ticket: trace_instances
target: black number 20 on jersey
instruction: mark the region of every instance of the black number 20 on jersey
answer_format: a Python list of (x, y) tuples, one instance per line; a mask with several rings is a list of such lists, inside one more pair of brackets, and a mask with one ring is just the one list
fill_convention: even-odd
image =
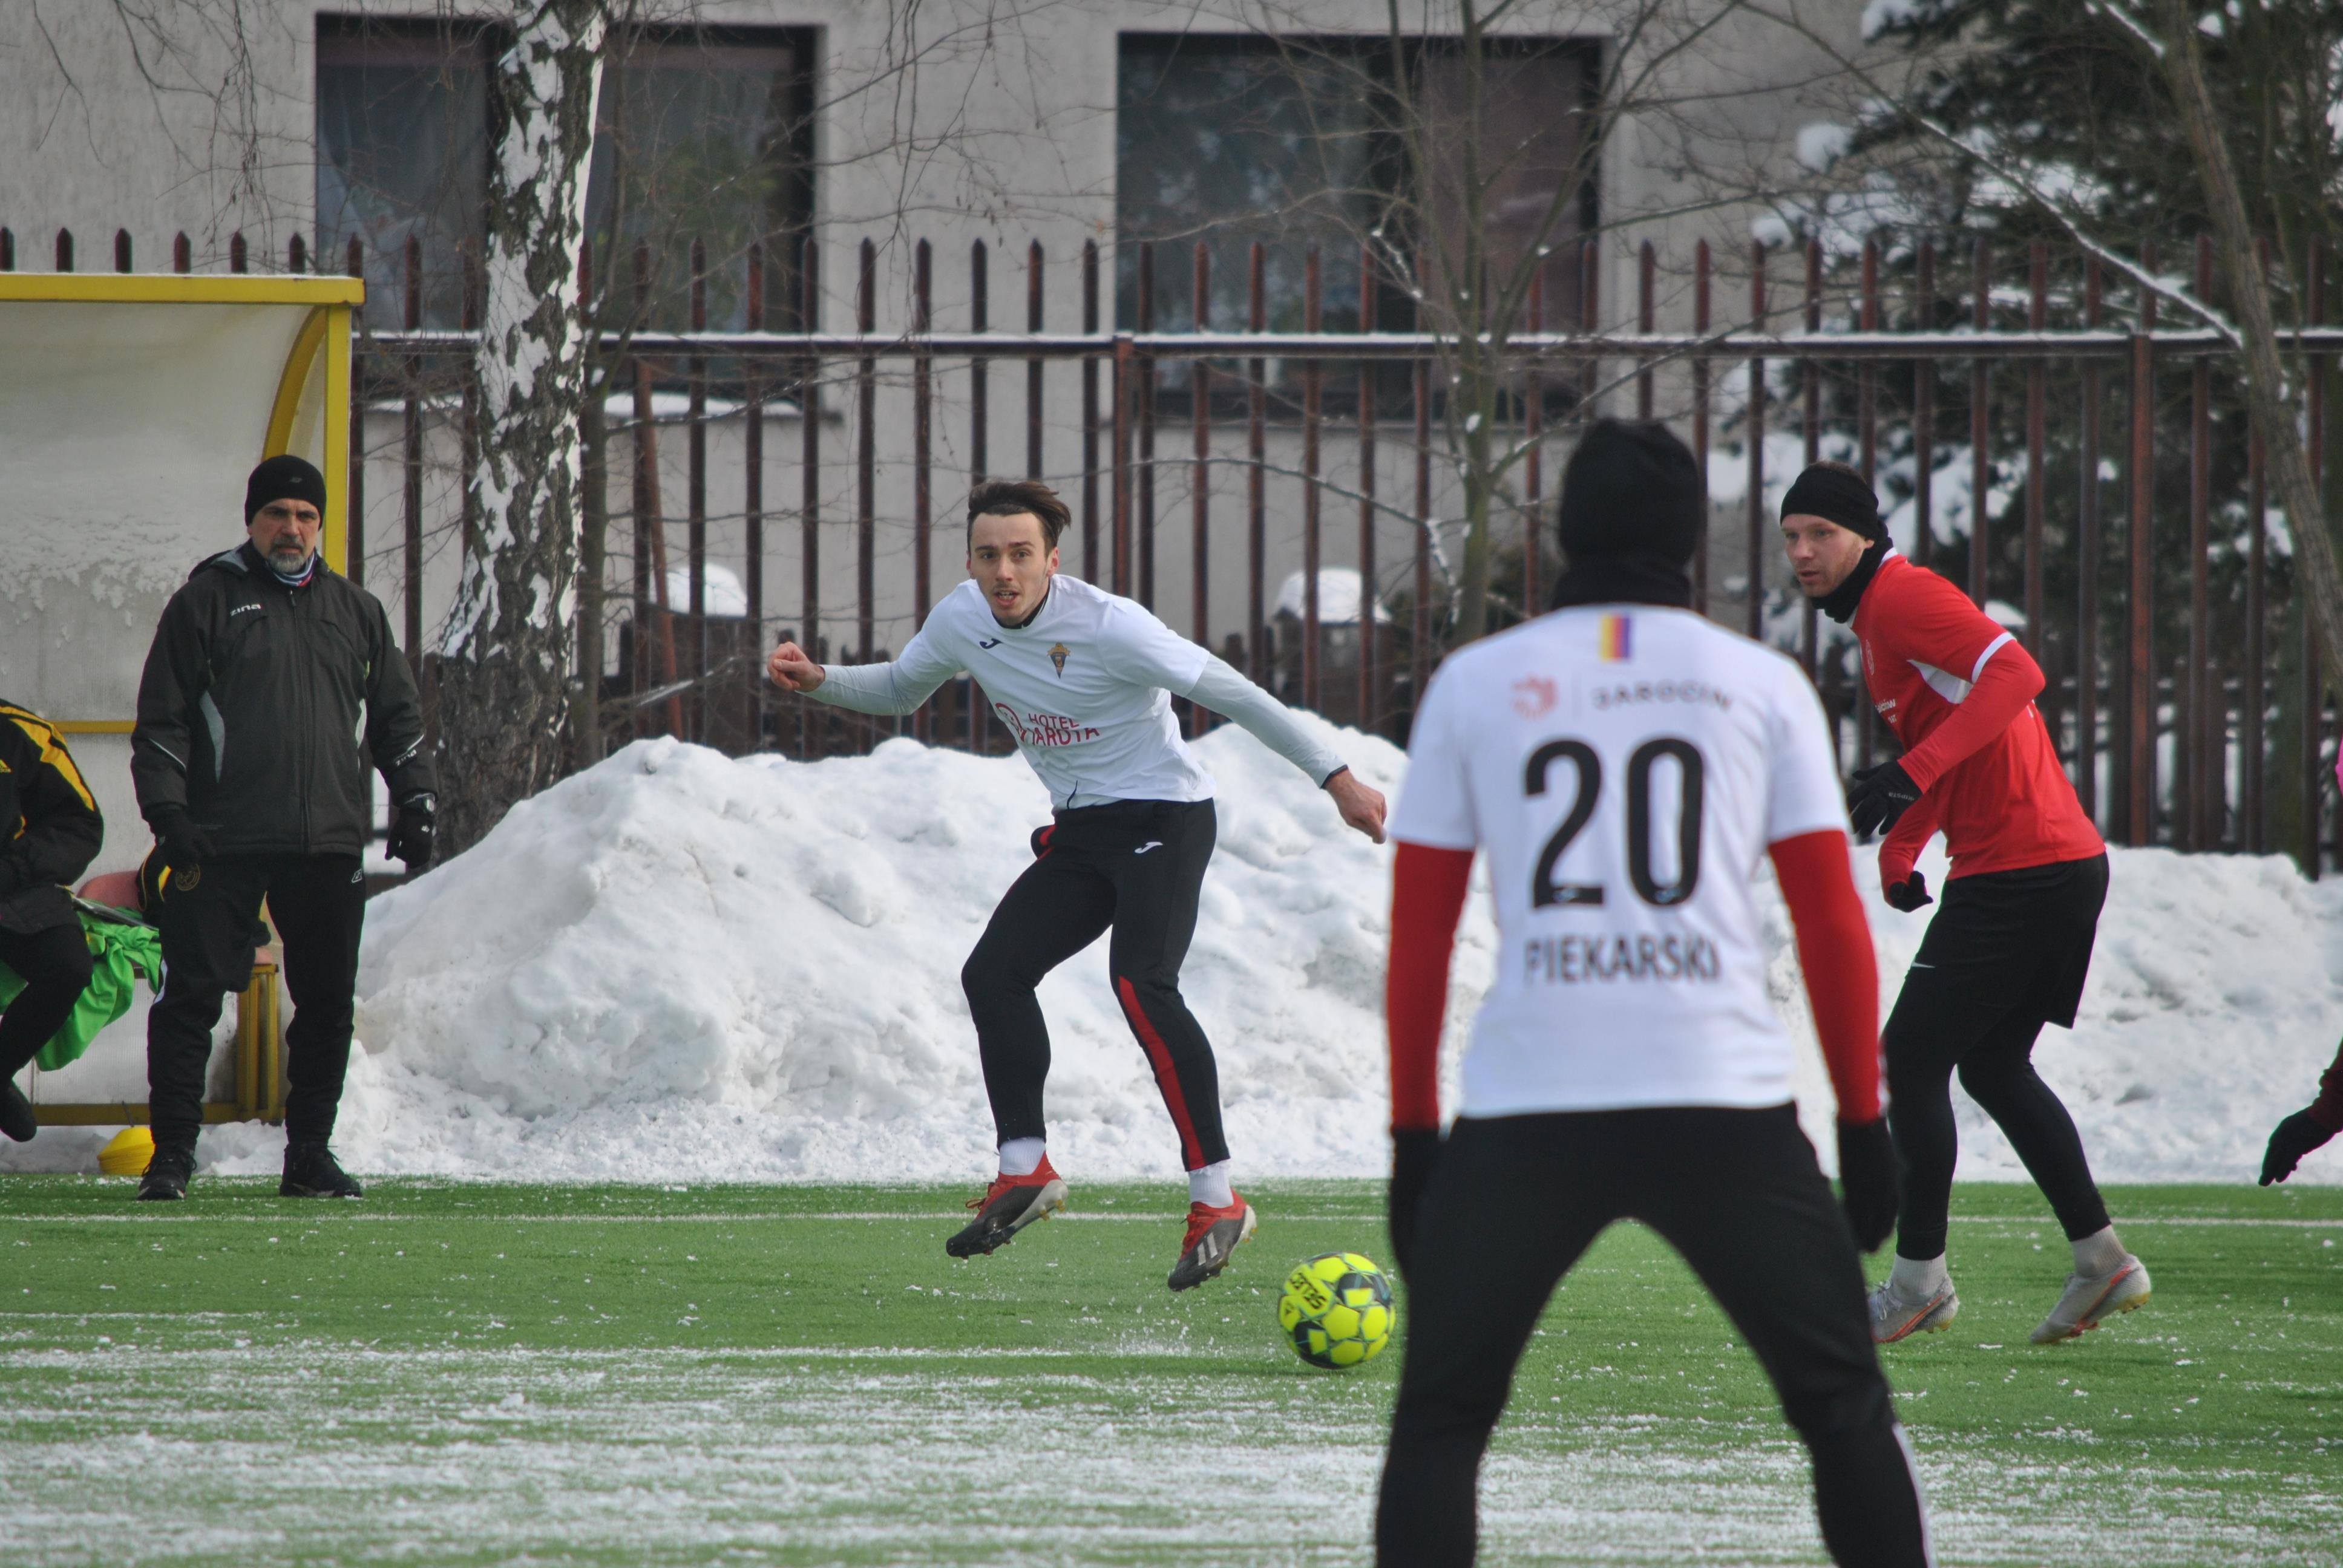
[[(1681, 738), (1661, 737), (1645, 741), (1632, 753), (1626, 768), (1627, 810), (1625, 849), (1630, 879), (1637, 895), (1657, 908), (1676, 906), (1692, 899), (1699, 881), (1704, 798), (1704, 760), (1697, 747)], [(1560, 883), (1554, 879), (1557, 862), (1594, 815), (1603, 783), (1603, 761), (1591, 746), (1575, 739), (1560, 739), (1543, 743), (1529, 757), (1523, 779), (1524, 795), (1536, 798), (1547, 793), (1549, 773), (1557, 761), (1570, 761), (1575, 775), (1575, 794), (1562, 823), (1546, 842), (1532, 876), (1531, 898), (1533, 909), (1559, 905), (1599, 906), (1605, 902), (1605, 889), (1599, 883)], [(1676, 826), (1677, 871), (1674, 881), (1660, 883), (1653, 874), (1651, 781), (1654, 765), (1664, 758), (1674, 759), (1682, 774)]]

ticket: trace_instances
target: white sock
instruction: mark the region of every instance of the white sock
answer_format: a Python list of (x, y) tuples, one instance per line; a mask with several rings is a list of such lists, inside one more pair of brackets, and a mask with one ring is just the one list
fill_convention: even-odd
[(1895, 1258), (1889, 1282), (1897, 1294), (1908, 1299), (1920, 1300), (1942, 1292), (1948, 1281), (1945, 1254), (1927, 1260), (1913, 1260), (1898, 1255)]
[(1212, 1207), (1225, 1208), (1234, 1201), (1230, 1175), (1231, 1162), (1225, 1160), (1187, 1172), (1192, 1202), (1201, 1202)]
[(2088, 1236), (2074, 1241), (2070, 1243), (2077, 1273), (2094, 1277), (2110, 1274), (2121, 1266), (2127, 1254), (2113, 1227), (2109, 1225)]
[(999, 1147), (999, 1167), (1001, 1174), (1006, 1176), (1028, 1176), (1037, 1170), (1045, 1154), (1045, 1140), (1041, 1138), (1021, 1138), (1004, 1141)]

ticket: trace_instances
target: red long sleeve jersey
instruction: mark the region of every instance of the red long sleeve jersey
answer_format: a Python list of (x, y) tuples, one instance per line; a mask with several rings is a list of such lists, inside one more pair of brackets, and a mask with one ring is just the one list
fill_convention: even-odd
[(1853, 620), (1874, 705), (1907, 750), (1903, 765), (1925, 794), (1900, 819), (1881, 850), (1882, 881), (1901, 880), (1933, 831), (1945, 833), (1954, 878), (2084, 859), (2102, 852), (2105, 843), (2082, 810), (2032, 697), (2044, 684), (2039, 669), (2013, 638), (1944, 578), (1890, 553), (1863, 596)]

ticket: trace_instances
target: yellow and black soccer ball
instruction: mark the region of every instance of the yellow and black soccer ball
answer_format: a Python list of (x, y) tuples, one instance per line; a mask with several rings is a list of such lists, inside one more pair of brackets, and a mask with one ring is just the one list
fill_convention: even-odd
[(1278, 1323), (1303, 1361), (1320, 1368), (1344, 1369), (1360, 1365), (1376, 1356), (1390, 1341), (1397, 1319), (1389, 1280), (1373, 1261), (1356, 1252), (1330, 1252), (1311, 1258), (1294, 1268), (1285, 1280), (1278, 1305)]

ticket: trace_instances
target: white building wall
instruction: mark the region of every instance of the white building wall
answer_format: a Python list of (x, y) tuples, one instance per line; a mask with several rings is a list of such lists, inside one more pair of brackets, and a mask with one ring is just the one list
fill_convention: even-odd
[[(992, 327), (1022, 328), (1026, 246), (1038, 239), (1048, 256), (1047, 329), (1080, 327), (1078, 256), (1085, 240), (1101, 243), (1103, 309), (1112, 318), (1117, 38), (1124, 31), (1382, 32), (1383, 0), (1319, 0), (1272, 7), (1088, 0), (1002, 7), (965, 0), (920, 6), (713, 0), (668, 10), (714, 24), (814, 27), (820, 45), (816, 198), (827, 328), (851, 326), (855, 247), (867, 236), (880, 247), (879, 330), (908, 327), (911, 246), (923, 236), (935, 246), (935, 321), (947, 329), (968, 323), (968, 249), (979, 238), (990, 246)], [(139, 270), (167, 268), (173, 235), (187, 234), (198, 270), (224, 269), (231, 234), (245, 234), (256, 268), (280, 266), (292, 236), (314, 234), (315, 7), (285, 0), (188, 0), (153, 11), (163, 31), (124, 26), (110, 5), (0, 3), (0, 224), (12, 230), (19, 269), (47, 269), (57, 228), (74, 231), (80, 270), (111, 267), (115, 230), (128, 230)], [(1709, 29), (1642, 87), (1652, 106), (1619, 127), (1601, 168), (1606, 322), (1633, 322), (1635, 245), (1649, 237), (1661, 250), (1661, 325), (1690, 325), (1689, 257), (1698, 238), (1716, 246), (1718, 323), (1745, 317), (1752, 192), (1788, 167), (1797, 130), (1831, 113), (1839, 95), (1822, 51), (1759, 16), (1687, 0), (1662, 6), (1625, 72), (1631, 77), (1696, 21)], [(1244, 477), (1234, 463), (1214, 470), (1210, 625), (1191, 626), (1189, 427), (1166, 421), (1159, 437), (1157, 605), (1174, 627), (1220, 641), (1246, 620)], [(913, 625), (910, 385), (901, 363), (881, 366), (877, 540), (877, 644), (899, 648)], [(854, 433), (850, 389), (833, 385), (824, 432), (821, 597), (832, 647), (852, 645), (855, 599)], [(775, 629), (794, 629), (801, 596), (797, 420), (780, 416), (767, 427), (765, 607)], [(959, 505), (970, 466), (965, 361), (939, 363), (930, 571), (940, 594), (962, 570)], [(403, 625), (398, 416), (384, 409), (367, 423), (367, 580)], [(454, 439), (443, 427), (428, 442), (424, 603), (427, 641), (451, 598), (456, 576)], [(43, 607), (110, 589), (47, 574), (36, 541), (15, 536), (0, 505), (0, 618), (53, 614)], [(741, 559), (740, 420), (723, 420), (709, 437), (710, 558)], [(1081, 370), (1062, 361), (1047, 368), (1045, 473), (1079, 500)], [(1550, 0), (1512, 14), (1512, 31), (1619, 40), (1638, 5)], [(1021, 362), (993, 362), (989, 470), (1023, 472), (1025, 377)], [(1299, 480), (1272, 476), (1268, 592), (1301, 563)], [(630, 590), (628, 443), (612, 439), (610, 579), (614, 606)], [(1405, 422), (1385, 421), (1377, 489), (1404, 508), (1414, 494)], [(663, 430), (662, 488), (674, 559), (682, 560), (685, 440)], [(1357, 505), (1333, 495), (1323, 501), (1326, 564), (1356, 559)], [(1385, 515), (1376, 529), (1385, 583), (1404, 579), (1415, 534), (1407, 518)], [(1837, 0), (1806, 10), (1843, 49), (1855, 46), (1861, 0)], [(1355, 434), (1330, 421), (1324, 468), (1338, 484), (1355, 488)], [(140, 638), (162, 603), (153, 587), (103, 618)], [(1722, 585), (1742, 553), (1737, 516), (1720, 518), (1715, 578)], [(431, 17), (448, 8), (419, 2), (334, 7), (337, 15)], [(1271, 437), (1271, 461), (1299, 467), (1299, 434), (1282, 427)], [(1684, 381), (1663, 377), (1662, 412), (1684, 412)], [(1222, 422), (1217, 451), (1242, 455), (1242, 424)], [(1453, 31), (1443, 6), (1414, 6), (1427, 31)], [(1454, 493), (1442, 474), (1434, 511), (1454, 516)], [(397, 302), (377, 299), (368, 320), (393, 326)], [(1545, 459), (1547, 495), (1559, 484), (1560, 442)], [(1795, 266), (1777, 273), (1776, 299), (1791, 298)], [(220, 454), (239, 474), (258, 454)], [(221, 543), (234, 540), (236, 518), (218, 518)], [(1606, 405), (1632, 412), (1632, 390)], [(1066, 566), (1083, 567), (1071, 537)]]

